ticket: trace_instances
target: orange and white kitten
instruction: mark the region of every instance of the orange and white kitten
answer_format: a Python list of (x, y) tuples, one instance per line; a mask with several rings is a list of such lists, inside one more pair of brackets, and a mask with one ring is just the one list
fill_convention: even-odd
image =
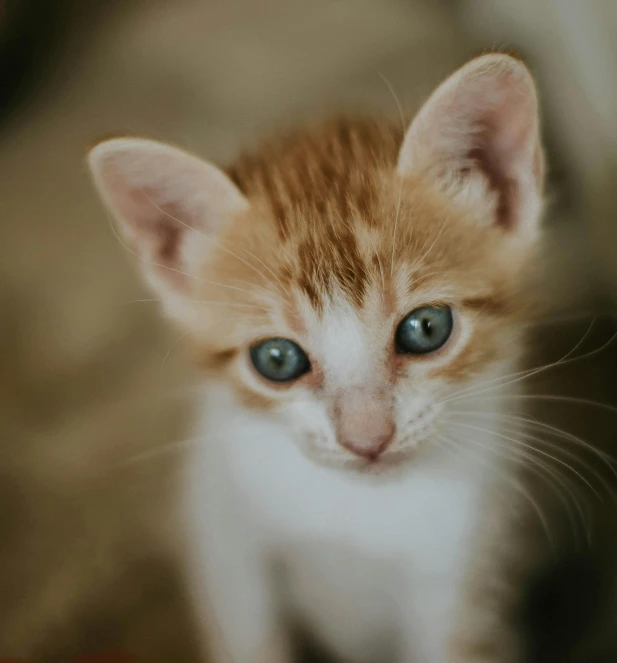
[[(513, 556), (518, 537), (511, 530), (522, 501), (509, 459), (492, 451), (500, 430), (512, 431), (507, 387), (488, 395), (494, 385), (516, 387), (526, 306), (531, 298), (525, 280), (538, 248), (543, 197), (543, 162), (535, 85), (525, 65), (508, 55), (492, 54), (474, 59), (439, 86), (404, 133), (385, 122), (339, 120), (274, 141), (225, 172), (178, 149), (147, 140), (120, 137), (94, 147), (88, 159), (98, 188), (168, 313), (193, 340), (205, 372), (199, 447), (191, 455), (186, 507), (198, 608), (215, 662), (282, 663), (290, 658), (288, 623), (295, 620), (346, 661), (437, 663), (520, 660), (518, 638), (512, 618), (514, 595), (501, 580), (504, 551)], [(465, 423), (454, 427), (454, 416), (463, 413)]]

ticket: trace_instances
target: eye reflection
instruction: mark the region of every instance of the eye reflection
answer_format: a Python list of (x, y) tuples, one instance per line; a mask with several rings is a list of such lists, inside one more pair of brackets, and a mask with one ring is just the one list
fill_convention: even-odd
[(305, 373), (309, 371), (311, 367), (310, 362), (305, 352), (296, 344), (290, 340), (279, 338), (272, 338), (264, 341), (250, 348), (250, 354), (253, 365), (260, 374), (267, 379), (274, 382), (289, 382), (295, 380)]

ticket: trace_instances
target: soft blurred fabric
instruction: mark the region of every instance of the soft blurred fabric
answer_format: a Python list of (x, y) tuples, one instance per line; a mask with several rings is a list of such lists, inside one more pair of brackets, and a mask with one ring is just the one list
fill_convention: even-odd
[[(472, 17), (465, 2), (418, 0), (261, 0), (139, 0), (90, 3), (67, 2), (62, 43), (36, 89), (0, 127), (0, 335), (3, 342), (0, 378), (0, 513), (0, 656), (64, 663), (80, 654), (122, 648), (146, 663), (197, 661), (193, 632), (179, 561), (182, 549), (175, 506), (179, 483), (180, 441), (190, 438), (189, 411), (191, 388), (198, 378), (183, 359), (182, 344), (158, 317), (157, 305), (141, 284), (92, 189), (84, 163), (86, 148), (114, 132), (145, 135), (176, 143), (222, 163), (263, 136), (297, 120), (312, 119), (331, 110), (379, 110), (409, 120), (418, 104), (443, 77), (478, 50), (504, 39), (480, 1)], [(560, 245), (555, 292), (566, 290), (581, 300), (600, 293), (585, 214), (561, 207), (554, 229)], [(582, 189), (591, 185), (581, 168), (569, 168), (578, 146), (566, 144), (569, 132), (582, 130), (559, 121), (559, 83), (555, 80), (547, 124), (565, 173), (583, 178)], [(542, 80), (551, 81), (553, 62), (541, 65)], [(504, 13), (514, 43), (522, 33)], [(516, 15), (519, 3), (512, 2), (507, 10)]]

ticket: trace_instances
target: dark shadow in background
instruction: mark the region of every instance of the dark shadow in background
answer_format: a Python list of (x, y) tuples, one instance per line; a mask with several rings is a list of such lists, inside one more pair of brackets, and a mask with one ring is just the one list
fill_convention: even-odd
[(0, 122), (3, 126), (14, 114), (32, 100), (51, 72), (66, 36), (69, 19), (69, 4), (62, 0), (5, 0), (0, 5)]
[(52, 87), (56, 74), (63, 70), (67, 56), (79, 57), (82, 43), (87, 38), (91, 28), (122, 4), (122, 0), (0, 0), (0, 134), (9, 126), (11, 121), (19, 119)]

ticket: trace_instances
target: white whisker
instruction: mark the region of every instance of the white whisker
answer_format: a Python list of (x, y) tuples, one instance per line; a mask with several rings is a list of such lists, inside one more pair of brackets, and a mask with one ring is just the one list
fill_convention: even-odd
[[(413, 274), (413, 272), (418, 270), (422, 265), (437, 243), (440, 238), (443, 231), (449, 219), (445, 219), (440, 228), (436, 236), (426, 251), (422, 255), (419, 259), (414, 262), (409, 271)], [(415, 282), (417, 282), (421, 279), (419, 279)]]
[(616, 414), (617, 414), (617, 407), (601, 402), (583, 398), (546, 394), (496, 394), (483, 397), (484, 400), (504, 399), (510, 399), (551, 401), (575, 404), (581, 405), (585, 405)]
[(461, 426), (481, 432), (488, 433), (529, 449), (531, 449), (538, 453), (551, 459), (565, 467), (581, 479), (597, 497), (600, 501), (604, 501), (601, 496), (587, 479), (583, 475), (570, 465), (564, 461), (548, 453), (541, 450), (534, 446), (502, 434), (496, 431), (461, 422), (456, 422), (457, 426)]
[[(600, 472), (594, 468), (589, 466), (581, 457), (574, 452), (564, 448), (555, 442), (551, 442), (545, 439), (521, 429), (521, 427), (508, 427), (500, 423), (499, 429), (514, 435), (519, 435), (525, 438), (542, 444), (566, 456), (574, 461), (578, 462), (581, 467), (591, 475), (600, 483), (612, 500), (617, 502), (617, 497), (614, 491)], [(536, 448), (534, 451), (538, 451)]]
[[(213, 244), (218, 248), (227, 253), (241, 262), (261, 276), (264, 280), (268, 281), (269, 280), (262, 271), (239, 256), (229, 249), (225, 247), (219, 242), (213, 239), (210, 235), (206, 234), (184, 222), (160, 207), (143, 190), (143, 194), (153, 207), (169, 218), (201, 236)], [(278, 282), (281, 287), (284, 287), (280, 281), (272, 271), (264, 265), (272, 274)], [(253, 257), (263, 264), (258, 258), (251, 253), (247, 251)]]
[(383, 265), (380, 257), (377, 248), (374, 235), (371, 235), (371, 242), (375, 257), (376, 257), (380, 274), (382, 287), (382, 293), (385, 293), (385, 278), (384, 274)]
[[(399, 190), (394, 224), (392, 241), (391, 264), (390, 277), (392, 277), (394, 269), (394, 257), (396, 245), (396, 237), (401, 205), (403, 185), (403, 178), (399, 176)], [(407, 129), (402, 107), (392, 86), (385, 76), (378, 70), (376, 70), (378, 74), (382, 79), (388, 88), (396, 104), (399, 113), (404, 142)]]
[(203, 443), (202, 437), (197, 437), (168, 443), (160, 446), (137, 454), (123, 461), (113, 465), (111, 469), (127, 467), (137, 464), (184, 450)]
[[(481, 387), (482, 383), (473, 388), (464, 389), (447, 398), (438, 401), (442, 404), (455, 401), (467, 397), (473, 397), (485, 393), (494, 389), (500, 389), (546, 371), (552, 368), (564, 366), (584, 359), (588, 359), (604, 351), (617, 337), (617, 332), (612, 335), (610, 339), (598, 348), (577, 357), (571, 357), (572, 353), (578, 348), (588, 335), (595, 320), (594, 320), (582, 338), (566, 355), (555, 362), (552, 362), (539, 367), (517, 372), (509, 375), (507, 381), (497, 385), (473, 390), (477, 387)], [(483, 384), (488, 385), (494, 382), (505, 378), (503, 376), (489, 380)]]
[(565, 430), (537, 420), (531, 417), (527, 417), (520, 415), (490, 412), (486, 413), (471, 411), (449, 411), (450, 414), (477, 416), (494, 417), (521, 422), (536, 429), (564, 440), (573, 442), (581, 446), (597, 456), (603, 461), (617, 479), (617, 471), (613, 465), (617, 462), (613, 457), (598, 449), (590, 443)]
[(162, 371), (168, 358), (173, 350), (185, 337), (192, 332), (188, 331), (184, 333), (174, 342), (166, 353), (161, 363), (160, 371)]
[[(518, 492), (529, 501), (537, 515), (552, 548), (556, 550), (555, 540), (548, 525), (548, 521), (545, 514), (537, 502), (525, 488), (515, 478), (510, 476), (504, 471), (495, 467), (491, 467), (491, 470), (495, 472), (514, 488)], [(470, 450), (466, 448), (463, 449), (461, 444), (453, 439), (449, 439), (440, 434), (438, 441), (448, 444), (456, 450), (462, 453), (467, 453), (484, 465), (487, 465), (487, 461), (479, 457)]]
[(107, 213), (108, 224), (117, 240), (123, 247), (128, 252), (142, 262), (151, 266), (163, 268), (186, 277), (201, 281), (202, 279), (196, 276), (168, 266), (148, 260), (130, 248), (119, 234), (115, 227), (111, 213)]
[[(563, 505), (573, 530), (576, 543), (578, 547), (578, 537), (576, 521), (571, 510), (570, 500), (573, 502), (586, 535), (586, 541), (590, 544), (590, 534), (586, 517), (582, 507), (570, 492), (571, 485), (567, 478), (561, 475), (546, 462), (521, 449), (503, 448), (499, 443), (496, 447), (483, 444), (477, 440), (466, 437), (465, 444), (472, 444), (508, 460), (512, 461), (518, 464), (526, 460), (525, 467), (539, 477), (548, 484)], [(563, 492), (552, 482), (557, 482), (564, 492)]]

